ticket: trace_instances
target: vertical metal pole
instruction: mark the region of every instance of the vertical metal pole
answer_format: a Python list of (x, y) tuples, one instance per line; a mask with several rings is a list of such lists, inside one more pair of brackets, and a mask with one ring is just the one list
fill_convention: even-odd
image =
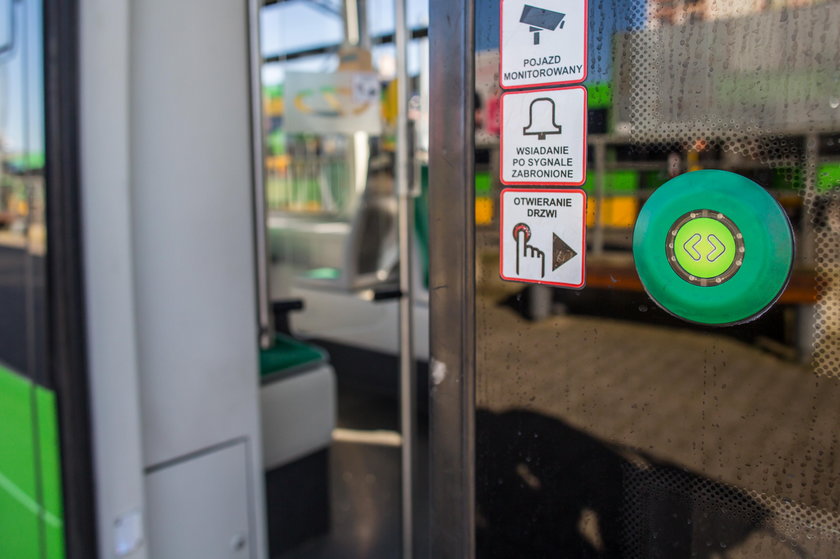
[(475, 220), (474, 63), (474, 2), (470, 0), (430, 0), (430, 272), (430, 461), (430, 556), (436, 559), (470, 559), (474, 557), (475, 431)]
[(345, 43), (350, 45), (359, 46), (370, 51), (371, 45), (371, 40), (368, 27), (367, 12), (367, 0), (344, 0), (342, 13), (344, 21)]
[(371, 40), (368, 23), (367, 8), (367, 0), (355, 0), (357, 17), (359, 40), (359, 46), (360, 46), (370, 51), (371, 47)]
[(266, 349), (274, 343), (274, 329), (271, 302), (268, 262), (269, 258), (267, 236), (267, 214), (265, 194), (264, 157), (262, 130), (261, 62), (259, 24), (259, 11), (261, 3), (259, 0), (250, 0), (248, 5), (250, 85), (252, 121), (253, 187), (253, 196), (257, 293), (260, 347)]
[(402, 558), (409, 559), (413, 558), (414, 534), (414, 463), (416, 439), (415, 413), (416, 383), (415, 356), (413, 342), (413, 302), (414, 298), (413, 271), (414, 221), (414, 199), (410, 188), (409, 175), (410, 157), (409, 152), (407, 44), (406, 0), (395, 0), (395, 28), (397, 99), (397, 129), (395, 167), (395, 183), (398, 199), (400, 283), (401, 296), (399, 305), (400, 387), (400, 419), (402, 438), (401, 456), (402, 470), (401, 490), (402, 518)]
[(345, 43), (352, 45), (358, 45), (360, 42), (360, 31), (359, 12), (356, 0), (344, 0), (343, 8), (343, 12), (345, 27)]

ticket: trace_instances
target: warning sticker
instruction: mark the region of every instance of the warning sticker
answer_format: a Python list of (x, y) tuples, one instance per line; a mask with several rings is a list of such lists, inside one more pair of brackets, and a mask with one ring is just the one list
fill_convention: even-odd
[(502, 0), (500, 22), (500, 83), (503, 88), (517, 88), (547, 86), (580, 83), (586, 79), (587, 65), (588, 0)]
[(585, 269), (586, 195), (582, 190), (504, 189), (501, 196), (500, 255), (500, 277), (505, 280), (542, 284), (580, 289), (585, 285)]
[(500, 179), (505, 184), (580, 186), (586, 181), (586, 141), (587, 91), (582, 85), (568, 88), (558, 88), (539, 91), (506, 93), (502, 95)]

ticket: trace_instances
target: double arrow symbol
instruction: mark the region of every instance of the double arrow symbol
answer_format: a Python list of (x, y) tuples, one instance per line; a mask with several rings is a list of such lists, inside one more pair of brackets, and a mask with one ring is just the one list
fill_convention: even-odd
[[(712, 247), (712, 251), (708, 253), (706, 257), (709, 262), (714, 262), (726, 252), (726, 248), (719, 238), (713, 234), (709, 234), (707, 238), (709, 243)], [(696, 248), (703, 238), (699, 233), (696, 233), (690, 237), (683, 246), (684, 249), (694, 261), (700, 261), (702, 256)]]

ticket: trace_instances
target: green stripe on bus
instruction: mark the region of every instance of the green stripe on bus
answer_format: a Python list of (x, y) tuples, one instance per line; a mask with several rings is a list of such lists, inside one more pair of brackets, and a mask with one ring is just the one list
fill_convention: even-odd
[(60, 455), (60, 449), (56, 397), (54, 392), (36, 385), (35, 389), (38, 420), (41, 475), (42, 491), (43, 518), (45, 531), (45, 558), (50, 559), (61, 559), (65, 556), (64, 547), (63, 510)]
[[(55, 396), (53, 392), (37, 386), (28, 379), (0, 365), (0, 519), (4, 519), (0, 524), (0, 557), (60, 559), (64, 557), (60, 460)], [(44, 539), (43, 549), (40, 542), (43, 533)], [(40, 491), (38, 469), (40, 463)]]

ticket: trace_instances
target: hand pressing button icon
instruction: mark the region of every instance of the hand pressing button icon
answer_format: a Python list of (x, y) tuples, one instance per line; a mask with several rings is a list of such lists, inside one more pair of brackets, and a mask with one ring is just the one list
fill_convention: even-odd
[(521, 276), (520, 269), (520, 261), (524, 265), (529, 262), (539, 260), (540, 277), (544, 279), (545, 273), (545, 256), (544, 252), (528, 244), (531, 237), (531, 231), (529, 226), (523, 223), (520, 223), (513, 227), (513, 234), (516, 244), (516, 274)]

